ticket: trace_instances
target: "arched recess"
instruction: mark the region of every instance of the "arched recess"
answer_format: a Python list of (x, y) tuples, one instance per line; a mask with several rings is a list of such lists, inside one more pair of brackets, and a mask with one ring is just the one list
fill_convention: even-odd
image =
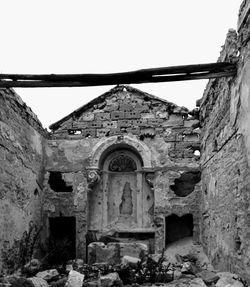
[[(153, 181), (153, 173), (149, 169), (151, 163), (150, 152), (147, 155), (148, 148), (133, 141), (128, 138), (120, 140), (116, 138), (99, 145), (94, 149), (92, 163), (89, 172), (98, 173), (90, 186), (89, 193), (89, 211), (88, 230), (91, 232), (106, 232), (112, 230), (118, 232), (136, 232), (144, 230), (152, 230), (153, 226), (153, 219), (154, 197), (152, 181)], [(147, 168), (145, 169), (145, 164), (146, 162)], [(130, 145), (131, 141), (134, 144)]]

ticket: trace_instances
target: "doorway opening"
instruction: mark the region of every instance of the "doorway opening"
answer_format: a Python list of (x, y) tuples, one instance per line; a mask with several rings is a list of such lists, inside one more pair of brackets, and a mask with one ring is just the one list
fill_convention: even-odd
[(171, 243), (179, 240), (186, 237), (190, 237), (193, 236), (193, 217), (191, 214), (187, 214), (181, 217), (178, 217), (178, 216), (174, 214), (167, 217), (166, 216), (165, 223), (165, 242), (166, 246)]
[(76, 257), (76, 251), (75, 253), (76, 245), (75, 247), (76, 237), (76, 221), (75, 217), (56, 217), (54, 218), (49, 218), (49, 231), (50, 231), (48, 251), (51, 255), (49, 259), (51, 264), (63, 264), (67, 262), (67, 261)]

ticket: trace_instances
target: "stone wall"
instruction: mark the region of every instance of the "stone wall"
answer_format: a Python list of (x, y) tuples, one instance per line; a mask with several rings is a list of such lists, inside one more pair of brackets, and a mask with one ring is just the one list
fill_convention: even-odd
[(249, 35), (250, 27), (250, 20), (249, 13), (250, 1), (243, 1), (240, 12), (238, 35), (233, 29), (228, 32), (227, 38), (220, 56), (219, 61), (229, 61), (237, 63), (238, 69), (237, 76), (230, 78), (212, 79), (208, 84), (201, 102), (200, 119), (202, 128), (201, 141), (202, 194), (202, 242), (215, 268), (235, 272), (250, 280), (249, 272), (250, 260), (250, 246), (249, 241), (250, 235), (249, 206), (249, 158), (250, 146), (249, 142), (250, 132), (250, 102), (249, 85), (250, 67), (249, 57), (250, 49)]
[[(194, 238), (199, 242), (199, 202), (200, 190), (199, 183), (200, 179), (199, 160), (199, 122), (197, 118), (197, 111), (190, 112), (185, 108), (180, 107), (128, 86), (118, 86), (51, 126), (52, 132), (51, 139), (47, 141), (46, 150), (46, 175), (44, 183), (44, 224), (48, 226), (49, 217), (66, 216), (76, 216), (76, 225), (77, 256), (84, 256), (86, 247), (85, 236), (88, 229), (88, 199), (88, 193), (93, 192), (90, 173), (99, 170), (102, 182), (102, 162), (111, 153), (121, 148), (137, 154), (142, 160), (142, 184), (153, 190), (154, 205), (148, 212), (152, 212), (154, 220), (150, 229), (156, 232), (156, 249), (161, 250), (165, 245), (165, 218), (173, 213), (179, 216), (192, 213), (194, 220)], [(66, 185), (72, 186), (72, 192), (54, 192), (49, 183), (49, 178), (53, 172), (59, 172)], [(101, 216), (101, 208), (96, 217)], [(46, 236), (50, 233), (48, 228)], [(187, 188), (182, 187), (187, 184)]]
[(20, 263), (19, 261), (21, 251), (19, 247), (20, 241), (25, 236), (24, 232), (28, 232), (32, 227), (40, 225), (41, 213), (41, 196), (43, 180), (43, 140), (45, 133), (40, 123), (36, 117), (32, 112), (12, 90), (2, 89), (0, 91), (0, 179), (0, 240), (0, 272), (7, 267), (13, 267), (13, 265)]

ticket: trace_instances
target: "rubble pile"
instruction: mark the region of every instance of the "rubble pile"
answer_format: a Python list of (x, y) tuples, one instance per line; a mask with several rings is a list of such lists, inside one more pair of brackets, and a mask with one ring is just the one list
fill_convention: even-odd
[(187, 286), (192, 287), (204, 287), (208, 286), (221, 287), (248, 287), (247, 283), (235, 274), (227, 272), (217, 272), (213, 270), (202, 269), (197, 257), (193, 254), (182, 255), (176, 254), (174, 263), (169, 262), (163, 251), (162, 254), (156, 254), (146, 255), (142, 258), (131, 257), (126, 255), (122, 258), (121, 263), (116, 265), (106, 262), (102, 263), (86, 264), (81, 259), (71, 260), (64, 266), (57, 266), (57, 268), (46, 270), (37, 270), (33, 265), (42, 266), (42, 264), (38, 264), (38, 260), (33, 260), (24, 268), (23, 273), (18, 273), (0, 278), (0, 286), (3, 287), (101, 287), (144, 286), (150, 286), (183, 287)]

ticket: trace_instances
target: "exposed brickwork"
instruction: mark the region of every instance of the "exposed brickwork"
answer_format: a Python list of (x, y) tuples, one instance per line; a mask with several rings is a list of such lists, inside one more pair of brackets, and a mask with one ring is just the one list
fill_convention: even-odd
[[(115, 135), (126, 134), (136, 135), (141, 141), (146, 138), (163, 137), (165, 141), (173, 143), (169, 151), (169, 156), (175, 158), (185, 158), (183, 157), (195, 158), (194, 154), (195, 146), (199, 151), (199, 123), (198, 119), (191, 116), (186, 108), (176, 106), (175, 104), (167, 102), (142, 92), (129, 86), (118, 86), (107, 93), (105, 97), (100, 96), (98, 102), (94, 106), (88, 105), (89, 109), (85, 110), (85, 106), (78, 111), (78, 117), (75, 112), (73, 117), (69, 117), (66, 122), (64, 121), (58, 124), (52, 125), (54, 138), (63, 139), (98, 138), (107, 137)], [(183, 144), (174, 144), (174, 142), (183, 142)], [(56, 125), (56, 129), (53, 127)], [(185, 142), (189, 142), (187, 145)]]

